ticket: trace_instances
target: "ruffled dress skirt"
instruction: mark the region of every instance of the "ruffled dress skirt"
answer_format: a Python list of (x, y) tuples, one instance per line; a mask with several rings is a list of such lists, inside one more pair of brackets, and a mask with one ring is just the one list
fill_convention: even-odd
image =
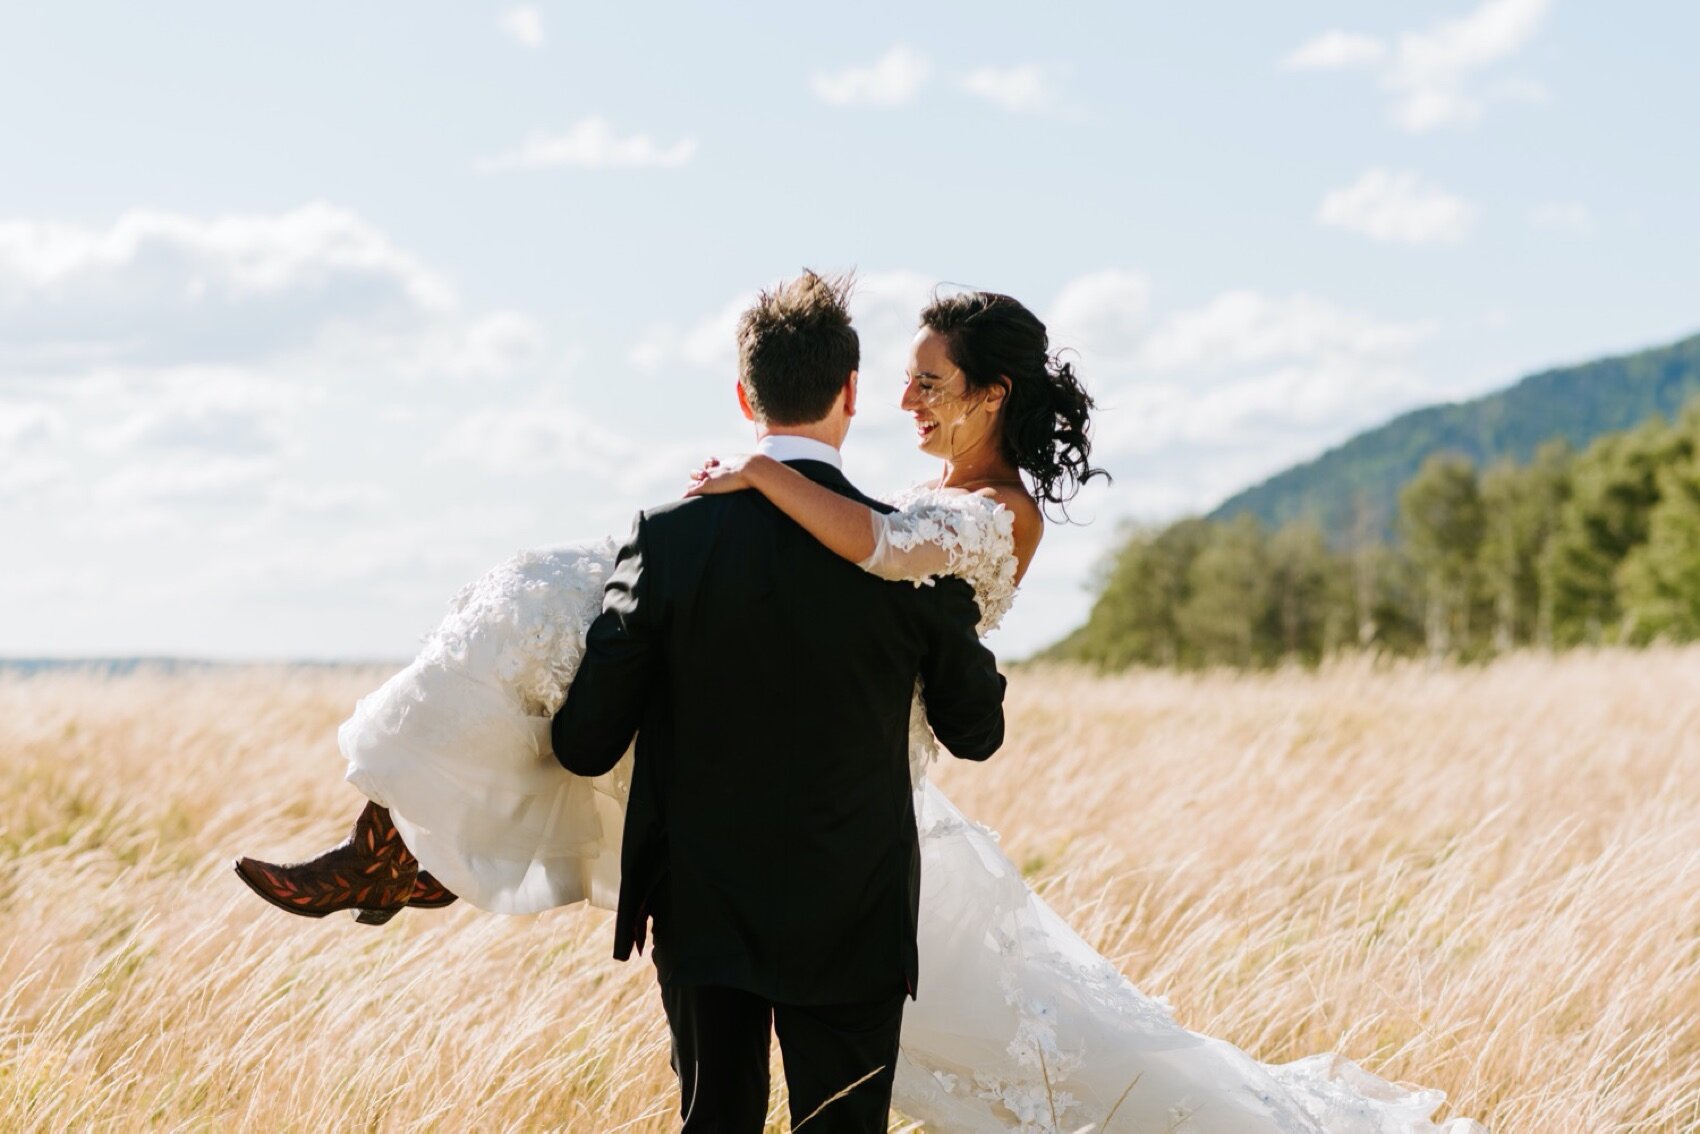
[(620, 844), (630, 772), (630, 753), (606, 776), (590, 779), (570, 775), (554, 760), (549, 725), (582, 658), (584, 633), (596, 613), (618, 546), (607, 539), (520, 553), (456, 595), (449, 613), (413, 662), (361, 701), (338, 732), (339, 745), (348, 764), (347, 779), (369, 798), (389, 808), (397, 829), (422, 866), (460, 897), (481, 909), (504, 914), (534, 913), (584, 900), (612, 909), (618, 897)]
[[(1321, 1056), (1281, 1066), (1262, 1065), (1227, 1042), (1187, 1031), (1160, 1000), (1143, 995), (1048, 908), (999, 848), (995, 835), (963, 816), (924, 775), (934, 747), (919, 708), (911, 727), (922, 857), (919, 998), (906, 1009), (893, 1106), (935, 1131), (963, 1132), (1160, 1131), (1176, 1134), (1461, 1134), (1481, 1128), (1462, 1119), (1438, 1127), (1428, 1118), (1444, 1099), (1439, 1092), (1397, 1088), (1339, 1057)], [(583, 655), (585, 631), (597, 612), (618, 545), (606, 539), (518, 554), (461, 592), (415, 661), (361, 701), (338, 733), (351, 784), (391, 811), (395, 824), (423, 867), (471, 904), (497, 913), (526, 914), (581, 902), (613, 909), (618, 895), (620, 842), (632, 755), (605, 776), (590, 780), (569, 774), (553, 759), (548, 728)]]

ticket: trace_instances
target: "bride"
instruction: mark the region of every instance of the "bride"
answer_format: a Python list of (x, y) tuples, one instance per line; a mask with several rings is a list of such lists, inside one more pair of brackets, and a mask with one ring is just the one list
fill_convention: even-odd
[[(1440, 1092), (1402, 1090), (1333, 1055), (1267, 1066), (1226, 1042), (1187, 1031), (1080, 938), (1031, 890), (990, 833), (961, 814), (925, 776), (935, 747), (917, 705), (910, 747), (922, 852), (919, 997), (905, 1011), (893, 1106), (937, 1131), (1169, 1131), (1178, 1134), (1458, 1134), (1482, 1129), (1465, 1119), (1433, 1125)], [(566, 774), (553, 759), (548, 727), (576, 670), (618, 543), (604, 540), (518, 554), (460, 593), (416, 660), (360, 703), (338, 732), (350, 779), (370, 799), (347, 842), (309, 862), (287, 866), (240, 858), (235, 871), (258, 895), (290, 912), (316, 917), (347, 908), (366, 924), (381, 924), (405, 906), (440, 907), (462, 897), (494, 913), (530, 913), (583, 900), (613, 909), (631, 754), (605, 776), (590, 780)], [(1069, 366), (1051, 356), (1043, 323), (1008, 296), (976, 292), (938, 298), (921, 315), (901, 404), (914, 418), (921, 450), (944, 461), (940, 479), (897, 496), (888, 516), (839, 495), (764, 455), (707, 464), (693, 475), (689, 495), (758, 490), (832, 551), (883, 577), (923, 585), (940, 574), (960, 576), (976, 590), (984, 635), (1006, 614), (1043, 535), (1041, 502), (1061, 504), (1099, 470), (1089, 465), (1089, 398)]]

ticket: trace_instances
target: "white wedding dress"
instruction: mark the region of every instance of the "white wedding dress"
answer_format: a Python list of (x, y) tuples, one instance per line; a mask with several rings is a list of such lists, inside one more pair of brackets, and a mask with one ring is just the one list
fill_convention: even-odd
[[(1183, 1029), (1162, 1002), (1140, 992), (1047, 907), (998, 848), (996, 836), (963, 816), (925, 776), (936, 749), (918, 706), (912, 715), (911, 753), (922, 854), (919, 997), (906, 1008), (893, 1106), (933, 1131), (1055, 1133), (1103, 1127), (1113, 1111), (1113, 1130), (1173, 1134), (1460, 1134), (1483, 1129), (1467, 1119), (1435, 1125), (1429, 1117), (1444, 1100), (1440, 1091), (1401, 1089), (1332, 1054), (1267, 1066), (1230, 1044)], [(549, 725), (582, 656), (584, 632), (596, 614), (618, 544), (604, 540), (518, 554), (461, 592), (415, 661), (362, 701), (338, 733), (352, 784), (384, 806), (423, 867), (471, 904), (499, 913), (530, 913), (583, 900), (613, 909), (618, 889), (619, 846), (631, 755), (605, 777), (584, 780), (561, 770), (550, 749)], [(1012, 515), (984, 497), (920, 488), (893, 501), (901, 510), (880, 522), (880, 547), (864, 568), (923, 585), (934, 574), (957, 574), (975, 586), (984, 634), (996, 625), (1014, 600)]]

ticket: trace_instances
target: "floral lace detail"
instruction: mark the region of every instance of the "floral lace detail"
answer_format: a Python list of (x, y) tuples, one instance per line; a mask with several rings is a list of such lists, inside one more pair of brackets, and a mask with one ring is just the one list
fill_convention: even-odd
[(929, 767), (938, 757), (938, 744), (928, 724), (922, 686), (918, 679), (914, 691), (909, 719), (909, 731), (908, 754), (912, 785), (919, 786), (925, 781)]
[(1014, 1066), (1024, 1073), (1015, 1081), (981, 1071), (975, 1077), (978, 1098), (997, 1101), (1015, 1118), (1020, 1134), (1049, 1134), (1080, 1105), (1078, 1098), (1060, 1087), (1079, 1068), (1082, 1054), (1060, 1048), (1056, 1034), (1057, 1012), (1055, 1005), (1025, 996), (1012, 974), (1007, 974), (1004, 990), (1005, 1002), (1013, 1008), (1019, 1022), (1006, 1051)]
[(1017, 563), (1014, 547), (1014, 516), (1007, 507), (987, 497), (959, 491), (917, 486), (887, 501), (899, 510), (885, 517), (887, 541), (898, 554), (926, 544), (945, 551), (949, 567), (912, 580), (918, 586), (931, 584), (938, 575), (956, 575), (972, 585), (982, 615), (977, 629), (981, 637), (995, 629), (1012, 605), (1015, 597)]
[(568, 776), (553, 757), (550, 722), (584, 656), (586, 631), (600, 608), (602, 591), (617, 555), (617, 541), (598, 539), (518, 552), (460, 591), (415, 660), (361, 700), (337, 732), (351, 784), (387, 808), (411, 851), (444, 885), (478, 908), (509, 914), (532, 913), (588, 899), (612, 909), (617, 891), (619, 837), (629, 785), (629, 757), (602, 778)]
[[(967, 581), (974, 590), (981, 617), (976, 630), (982, 636), (996, 628), (1013, 604), (1016, 593), (1017, 562), (1014, 550), (1013, 515), (1004, 505), (980, 495), (922, 486), (905, 491), (886, 501), (899, 510), (884, 517), (885, 537), (895, 564), (901, 567), (907, 553), (923, 546), (943, 550), (948, 568), (909, 578), (916, 586), (931, 585), (939, 575), (954, 575)], [(922, 688), (918, 681), (911, 709), (909, 753), (912, 784), (921, 784), (929, 766), (938, 756), (938, 745), (927, 723)], [(935, 556), (908, 559), (936, 564)]]
[[(918, 1000), (906, 1009), (893, 1102), (929, 1130), (968, 1134), (1062, 1134), (1114, 1119), (1114, 1128), (1189, 1134), (1472, 1134), (1481, 1129), (1461, 1119), (1436, 1127), (1428, 1117), (1441, 1102), (1439, 1092), (1403, 1090), (1330, 1055), (1269, 1068), (1225, 1042), (1185, 1031), (1160, 998), (1144, 995), (1054, 914), (998, 846), (995, 834), (965, 816), (921, 776), (934, 744), (918, 706), (911, 723), (923, 889), (917, 932), (921, 971)], [(619, 839), (630, 773), (630, 755), (609, 776), (590, 781), (563, 774), (548, 747), (548, 721), (583, 656), (584, 638), (616, 556), (615, 540), (519, 553), (461, 592), (417, 660), (363, 700), (339, 734), (353, 781), (372, 798), (389, 803), (411, 848), (453, 890), (486, 909), (522, 914), (585, 900), (612, 909), (618, 886)], [(1000, 620), (1014, 596), (1011, 517), (985, 499), (921, 489), (910, 495), (896, 525), (913, 546), (934, 540), (979, 596), (984, 630)]]
[(915, 797), (923, 860), (919, 942), (921, 969), (917, 1000), (906, 1008), (893, 1100), (895, 1109), (938, 1134), (1070, 1134), (1087, 1129), (1167, 1132), (1171, 1134), (1486, 1134), (1464, 1118), (1436, 1124), (1431, 1116), (1444, 1099), (1438, 1091), (1413, 1091), (1387, 1082), (1334, 1055), (1278, 1066), (1264, 1065), (1226, 1042), (1189, 1031), (1179, 1023), (1166, 999), (1143, 993), (1053, 912), (998, 846), (994, 834), (962, 813), (932, 784), (922, 784)]
[(419, 658), (432, 663), (442, 664), (488, 682), (517, 698), (521, 709), (530, 716), (552, 717), (564, 701), (566, 690), (584, 654), (583, 633), (600, 609), (603, 587), (619, 546), (617, 541), (609, 540), (518, 552), (463, 589), (451, 600), (449, 613), (423, 644)]

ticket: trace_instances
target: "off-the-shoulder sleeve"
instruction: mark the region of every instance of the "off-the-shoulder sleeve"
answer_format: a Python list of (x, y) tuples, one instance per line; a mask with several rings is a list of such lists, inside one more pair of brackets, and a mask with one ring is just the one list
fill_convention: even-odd
[(949, 489), (920, 488), (893, 499), (896, 512), (873, 515), (874, 552), (859, 566), (884, 579), (926, 585), (942, 575), (958, 576), (971, 584), (982, 613), (980, 631), (983, 635), (998, 625), (1014, 600), (1017, 565), (1014, 546), (1014, 517), (1008, 508), (989, 497)]
[(939, 576), (954, 575), (969, 578), (984, 573), (988, 565), (1013, 553), (1012, 515), (995, 501), (969, 494), (930, 494), (913, 499), (895, 513), (871, 513), (875, 546), (870, 556), (859, 564), (864, 570), (888, 580), (924, 583)]

